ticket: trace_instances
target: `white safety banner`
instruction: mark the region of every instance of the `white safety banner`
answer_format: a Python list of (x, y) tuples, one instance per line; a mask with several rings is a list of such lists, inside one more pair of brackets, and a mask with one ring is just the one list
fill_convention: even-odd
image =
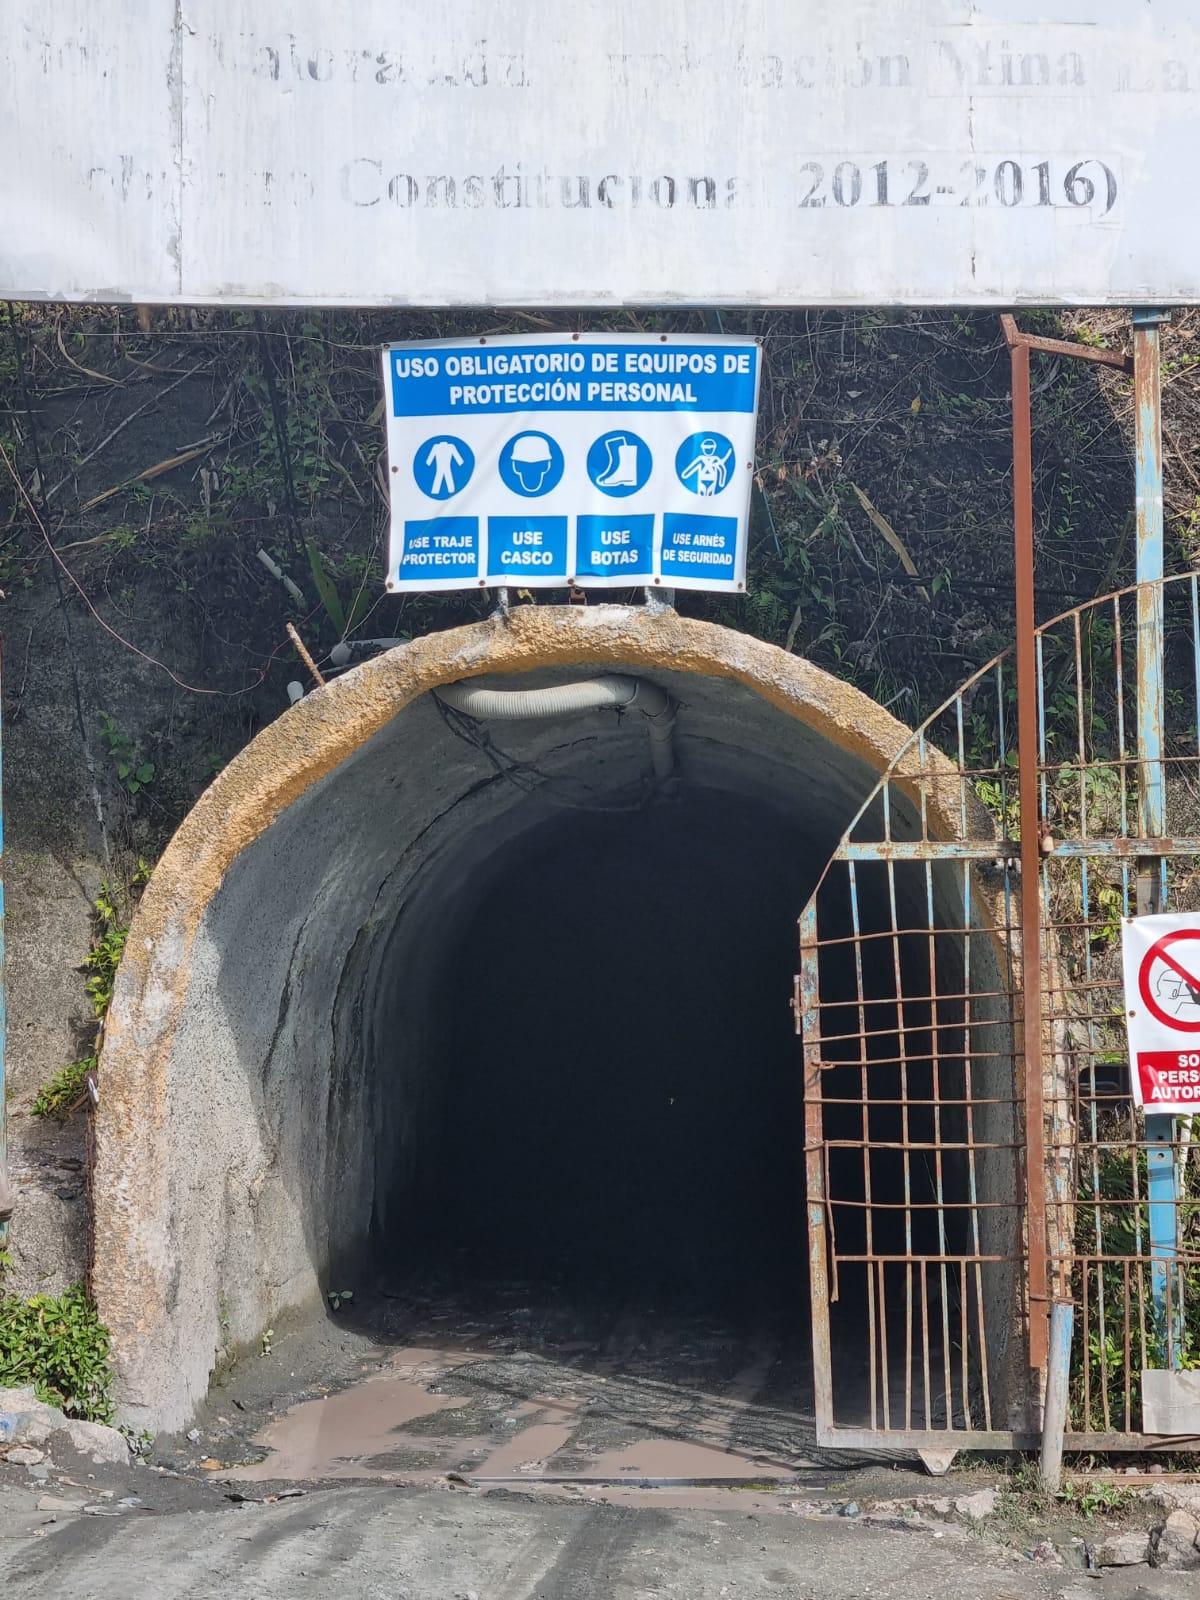
[(386, 586), (393, 592), (481, 587), (685, 588), (737, 594), (745, 591), (748, 516), (753, 475), (760, 353), (756, 342), (717, 336), (596, 333), (502, 337), (393, 344), (382, 353), (392, 511)]
[(1122, 930), (1123, 977), (1133, 1099), (1149, 1113), (1194, 1115), (1200, 1111), (1200, 912), (1126, 918)]

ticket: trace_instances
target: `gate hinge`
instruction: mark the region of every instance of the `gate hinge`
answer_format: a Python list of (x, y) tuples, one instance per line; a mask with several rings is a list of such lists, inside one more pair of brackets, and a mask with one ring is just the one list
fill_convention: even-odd
[(802, 1034), (802, 1012), (801, 979), (800, 974), (795, 974), (793, 980), (793, 993), (791, 1003), (794, 1019), (794, 1029), (797, 1035)]

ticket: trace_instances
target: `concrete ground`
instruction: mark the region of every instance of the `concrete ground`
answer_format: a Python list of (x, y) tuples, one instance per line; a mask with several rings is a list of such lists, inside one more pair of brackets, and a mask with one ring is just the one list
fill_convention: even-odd
[[(1144, 1600), (1200, 1594), (1200, 1576), (1141, 1567), (1111, 1570), (1094, 1578), (961, 1528), (914, 1528), (779, 1509), (746, 1511), (732, 1495), (714, 1506), (620, 1505), (602, 1499), (359, 1484), (335, 1485), (264, 1503), (219, 1501), (209, 1495), (156, 1508), (152, 1491), (142, 1505), (96, 1513), (39, 1511), (31, 1490), (0, 1487), (0, 1522), (6, 1595), (54, 1600), (217, 1600), (234, 1594), (252, 1600), (292, 1600), (337, 1594), (360, 1600), (726, 1600), (777, 1595), (802, 1600), (934, 1600)], [(138, 1488), (152, 1473), (144, 1467), (134, 1474)]]
[[(367, 1600), (730, 1600), (774, 1596), (828, 1600), (1133, 1600), (1200, 1595), (1200, 1571), (1146, 1566), (1147, 1530), (1163, 1522), (1163, 1499), (1117, 1491), (1099, 1513), (1031, 1493), (1027, 1480), (979, 1463), (930, 1479), (913, 1462), (878, 1458), (850, 1468), (814, 1446), (802, 1368), (763, 1331), (742, 1341), (708, 1321), (549, 1309), (524, 1296), (516, 1310), (491, 1293), (486, 1307), (442, 1294), (386, 1300), (291, 1330), (226, 1373), (187, 1432), (144, 1442), (145, 1458), (109, 1464), (76, 1455), (57, 1433), (43, 1447), (0, 1462), (0, 1594), (77, 1600), (303, 1600), (307, 1595)], [(1137, 1566), (1092, 1571), (1112, 1541), (1127, 1541)]]

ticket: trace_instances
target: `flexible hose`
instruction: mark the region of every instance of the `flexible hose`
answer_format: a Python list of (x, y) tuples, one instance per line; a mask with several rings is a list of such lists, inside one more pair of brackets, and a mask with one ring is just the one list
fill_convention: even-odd
[(606, 708), (636, 709), (647, 718), (653, 769), (661, 783), (672, 778), (674, 771), (673, 732), (676, 709), (666, 692), (654, 684), (626, 675), (608, 674), (601, 677), (534, 689), (498, 690), (463, 682), (441, 686), (437, 692), (450, 706), (474, 718), (491, 721), (545, 720)]

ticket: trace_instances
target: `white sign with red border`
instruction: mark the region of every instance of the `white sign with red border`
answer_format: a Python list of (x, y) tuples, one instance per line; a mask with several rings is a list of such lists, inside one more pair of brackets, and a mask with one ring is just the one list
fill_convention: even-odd
[(1155, 1114), (1200, 1114), (1200, 912), (1132, 917), (1123, 922), (1122, 947), (1124, 990), (1133, 1097), (1136, 1104)]

